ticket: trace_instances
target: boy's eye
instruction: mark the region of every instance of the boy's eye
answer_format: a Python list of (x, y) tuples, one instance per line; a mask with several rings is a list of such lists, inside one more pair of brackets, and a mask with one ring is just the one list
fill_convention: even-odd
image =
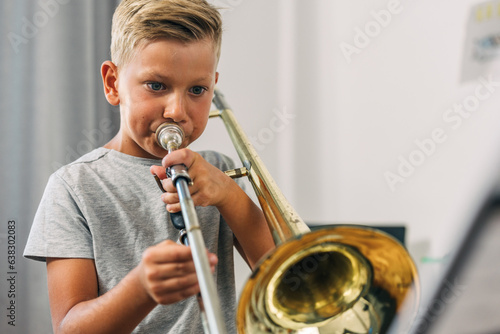
[(158, 82), (152, 82), (147, 84), (150, 89), (154, 91), (159, 91), (163, 89), (164, 89), (164, 88), (163, 84), (162, 84)]
[(191, 88), (191, 93), (195, 94), (196, 95), (200, 95), (207, 90), (203, 87), (199, 86), (195, 86)]

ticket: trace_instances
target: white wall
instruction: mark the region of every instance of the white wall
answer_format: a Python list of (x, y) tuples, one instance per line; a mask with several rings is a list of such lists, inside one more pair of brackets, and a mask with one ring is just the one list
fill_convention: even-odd
[[(407, 225), (407, 244), (424, 277), (434, 275), (439, 268), (423, 262), (422, 257), (440, 260), (452, 250), (496, 172), (500, 140), (500, 94), (496, 90), (466, 119), (459, 124), (442, 120), (454, 103), (461, 103), (482, 84), (477, 80), (461, 83), (461, 74), (467, 23), (472, 5), (479, 2), (470, 0), (372, 1), (315, 1), (213, 0), (217, 5), (226, 4), (229, 9), (222, 11), (226, 27), (219, 70), (221, 74), (219, 84), (241, 123), (286, 196), (306, 221), (324, 223), (347, 222), (374, 225)], [(394, 10), (389, 23), (348, 61), (339, 47), (343, 42), (354, 45), (358, 28), (363, 29), (375, 19), (372, 13), (389, 8)], [(435, 130), (440, 141), (405, 180), (391, 186), (384, 176), (386, 172), (398, 173), (402, 159), (418, 158), (416, 141), (427, 142)], [(215, 147), (232, 154), (220, 124), (214, 124), (198, 147)], [(278, 114), (291, 116), (276, 127)], [(495, 73), (490, 70), (484, 77)]]

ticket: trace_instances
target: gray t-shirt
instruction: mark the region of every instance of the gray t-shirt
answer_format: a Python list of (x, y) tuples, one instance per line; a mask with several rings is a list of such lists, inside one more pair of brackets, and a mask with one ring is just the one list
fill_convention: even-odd
[[(151, 165), (160, 165), (162, 161), (135, 157), (104, 148), (98, 148), (57, 171), (50, 177), (33, 223), (24, 254), (27, 258), (43, 261), (48, 257), (79, 258), (94, 259), (98, 277), (99, 295), (106, 293), (118, 283), (138, 264), (145, 249), (166, 239), (177, 241), (179, 232), (171, 223), (164, 204), (160, 198), (161, 192), (149, 170)], [(215, 207), (196, 207), (197, 212), (206, 246), (210, 252), (217, 254), (219, 262), (216, 268), (215, 277), (228, 331), (235, 334), (235, 291), (233, 257), (233, 234)], [(133, 333), (203, 333), (198, 304), (194, 296), (172, 305), (158, 305), (140, 324)], [(199, 152), (210, 163), (222, 170), (233, 168), (231, 159), (215, 152)]]

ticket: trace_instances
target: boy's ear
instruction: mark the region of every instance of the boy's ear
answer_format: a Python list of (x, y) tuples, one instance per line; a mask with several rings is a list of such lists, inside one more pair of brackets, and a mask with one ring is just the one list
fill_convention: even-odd
[(219, 72), (216, 72), (215, 75), (215, 84), (217, 84), (219, 76)]
[(103, 82), (105, 96), (107, 100), (110, 104), (115, 106), (119, 104), (120, 102), (117, 85), (118, 81), (118, 70), (116, 65), (112, 62), (108, 60), (103, 63), (101, 67), (101, 74)]

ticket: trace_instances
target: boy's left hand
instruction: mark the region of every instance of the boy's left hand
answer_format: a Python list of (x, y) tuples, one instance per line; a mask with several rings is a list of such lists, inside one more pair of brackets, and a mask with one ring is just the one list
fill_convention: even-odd
[(177, 190), (173, 183), (171, 178), (167, 178), (166, 172), (166, 168), (183, 163), (187, 168), (193, 184), (189, 186), (190, 193), (195, 206), (213, 206), (220, 207), (225, 205), (228, 198), (229, 189), (233, 183), (230, 178), (217, 168), (209, 163), (198, 153), (186, 148), (174, 151), (163, 158), (162, 162), (162, 166), (150, 166), (151, 173), (157, 175), (162, 182), (162, 186), (166, 192), (161, 195), (162, 200), (166, 205), (167, 211), (172, 212), (177, 212), (181, 210)]

